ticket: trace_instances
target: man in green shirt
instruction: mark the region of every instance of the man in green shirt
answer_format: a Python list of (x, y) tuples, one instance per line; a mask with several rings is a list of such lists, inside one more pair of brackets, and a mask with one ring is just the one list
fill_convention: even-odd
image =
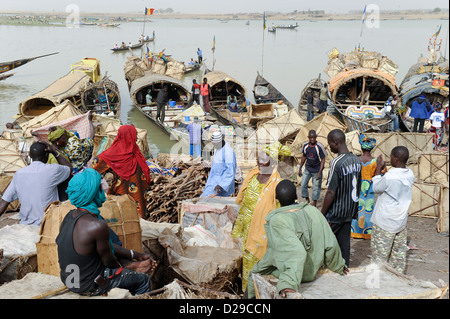
[(300, 204), (296, 203), (297, 197), (297, 191), (295, 186), (290, 180), (283, 180), (276, 186), (276, 197), (282, 206), (270, 212), (266, 217), (265, 229), (268, 239), (268, 248), (264, 257), (254, 267), (249, 273), (247, 293), (249, 298), (255, 298), (255, 291), (252, 278), (253, 272), (262, 275), (272, 275), (278, 278), (277, 292), (282, 298), (286, 298), (286, 292), (298, 292), (301, 282), (313, 281), (318, 270), (323, 266), (337, 273), (344, 275), (348, 272), (336, 238), (322, 213), (316, 208), (304, 202)]

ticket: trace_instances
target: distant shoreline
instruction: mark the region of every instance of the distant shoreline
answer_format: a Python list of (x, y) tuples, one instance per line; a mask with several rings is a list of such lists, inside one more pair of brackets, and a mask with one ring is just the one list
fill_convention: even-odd
[[(305, 21), (313, 20), (317, 21), (324, 20), (361, 20), (362, 14), (358, 13), (329, 14), (325, 13), (307, 13), (300, 12), (294, 14), (266, 13), (266, 20), (269, 24), (271, 20), (278, 20)], [(163, 14), (155, 13), (154, 15), (146, 16), (147, 20), (160, 19), (204, 19), (235, 20), (262, 20), (262, 13), (217, 14), (185, 14), (181, 13)], [(410, 10), (406, 11), (392, 11), (390, 12), (380, 11), (380, 20), (449, 20), (449, 13), (448, 9), (444, 9), (445, 11), (438, 12), (414, 11)], [(140, 13), (96, 13), (80, 12), (80, 19), (96, 18), (108, 20), (114, 19), (119, 17), (123, 19), (136, 19), (140, 20), (144, 18), (144, 15)], [(43, 16), (51, 19), (52, 17), (57, 18), (67, 17), (70, 14), (66, 12), (44, 12), (12, 11), (0, 11), (0, 17), (7, 15), (32, 16), (36, 17)]]

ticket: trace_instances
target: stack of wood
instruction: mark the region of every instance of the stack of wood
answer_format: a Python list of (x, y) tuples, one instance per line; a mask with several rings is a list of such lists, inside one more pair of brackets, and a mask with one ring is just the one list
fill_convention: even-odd
[(177, 173), (173, 176), (166, 176), (159, 174), (152, 174), (152, 181), (146, 193), (147, 205), (147, 214), (144, 219), (153, 222), (159, 222), (178, 223), (178, 216), (181, 209), (181, 203), (183, 200), (196, 198), (201, 195), (205, 186), (210, 168), (204, 167), (202, 163), (186, 162), (181, 162), (176, 165), (178, 169)]

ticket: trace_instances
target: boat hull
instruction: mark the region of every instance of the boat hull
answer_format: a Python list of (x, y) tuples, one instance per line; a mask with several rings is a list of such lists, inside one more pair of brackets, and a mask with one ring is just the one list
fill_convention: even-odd
[[(293, 109), (294, 107), (281, 92), (277, 89), (269, 82), (263, 77), (258, 72), (255, 80), (253, 94), (254, 92), (254, 99), (257, 104), (266, 103), (276, 103), (280, 101), (287, 105), (289, 110)], [(259, 90), (260, 91), (261, 87), (268, 93), (264, 95), (258, 94)]]
[(367, 132), (371, 132), (386, 133), (390, 131), (390, 127), (391, 119), (383, 118), (377, 117), (379, 118), (374, 118), (370, 120), (361, 120), (351, 116), (348, 112), (344, 112), (341, 107), (335, 107), (336, 110), (343, 123), (347, 126), (348, 131), (358, 131), (361, 133)]

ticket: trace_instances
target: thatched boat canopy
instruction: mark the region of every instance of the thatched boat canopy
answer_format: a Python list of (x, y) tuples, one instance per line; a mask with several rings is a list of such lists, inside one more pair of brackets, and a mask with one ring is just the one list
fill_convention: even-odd
[(220, 71), (212, 71), (207, 73), (202, 77), (207, 79), (207, 81), (211, 88), (211, 92), (212, 96), (211, 102), (216, 101), (226, 101), (228, 95), (232, 94), (238, 97), (241, 95), (247, 96), (247, 91), (243, 84), (238, 81), (224, 72)]
[(30, 119), (40, 115), (52, 108), (60, 104), (65, 100), (70, 100), (75, 106), (79, 107), (81, 104), (81, 94), (92, 82), (91, 78), (87, 75), (82, 73), (69, 73), (56, 81), (43, 90), (26, 99), (19, 104), (19, 114), (28, 119)]
[(337, 74), (329, 80), (329, 90), (332, 102), (337, 106), (341, 105), (364, 104), (357, 99), (362, 92), (369, 92), (370, 96), (369, 99), (370, 103), (365, 104), (378, 105), (382, 106), (387, 101), (389, 97), (397, 93), (397, 88), (395, 78), (392, 74), (374, 69), (360, 68), (343, 71)]
[(165, 75), (152, 73), (151, 71), (145, 71), (143, 76), (133, 81), (130, 88), (130, 95), (134, 104), (139, 105), (145, 105), (145, 97), (149, 91), (152, 97), (152, 100), (156, 101), (156, 99), (158, 92), (157, 90), (162, 89), (164, 85), (168, 85), (169, 91), (169, 99), (173, 100), (177, 102), (181, 102), (189, 100), (190, 95), (190, 91), (188, 87), (181, 81), (171, 77)]
[(403, 105), (410, 105), (412, 100), (416, 97), (422, 94), (428, 97), (431, 103), (435, 102), (439, 102), (443, 104), (446, 99), (448, 102), (448, 85), (435, 85), (438, 83), (432, 83), (435, 78), (444, 80), (444, 82), (448, 80), (449, 60), (443, 62), (434, 64), (429, 64), (426, 62), (418, 63), (410, 67), (408, 72), (400, 85), (399, 94)]

